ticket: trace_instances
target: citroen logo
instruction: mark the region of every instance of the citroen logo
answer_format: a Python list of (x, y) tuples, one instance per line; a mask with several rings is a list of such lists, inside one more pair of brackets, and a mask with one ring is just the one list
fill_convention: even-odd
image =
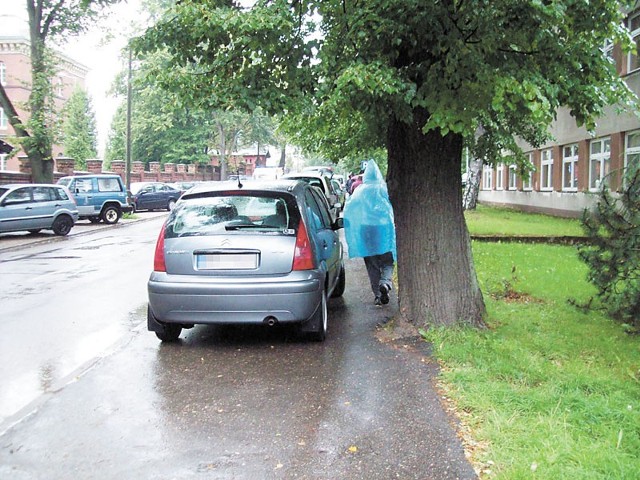
[(226, 238), (225, 239), (224, 238), (220, 244), (222, 247), (226, 247), (230, 245), (230, 240)]

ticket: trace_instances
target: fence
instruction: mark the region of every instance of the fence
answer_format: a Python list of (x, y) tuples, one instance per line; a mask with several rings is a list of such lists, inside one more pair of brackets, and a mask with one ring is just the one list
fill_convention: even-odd
[[(148, 171), (146, 172), (144, 162), (136, 161), (131, 164), (130, 182), (145, 182), (154, 181), (167, 182), (220, 180), (220, 168), (212, 165), (194, 164), (184, 164), (166, 163), (162, 165), (158, 162), (150, 162)], [(105, 173), (114, 173), (120, 175), (126, 182), (126, 161), (112, 161), (110, 170), (103, 169), (103, 161), (99, 159), (87, 160), (87, 171), (74, 171), (75, 162), (73, 158), (59, 157), (55, 159), (54, 182), (65, 176), (74, 175)], [(19, 183), (32, 183), (31, 163), (27, 157), (20, 156), (20, 172), (0, 171), (0, 184)]]

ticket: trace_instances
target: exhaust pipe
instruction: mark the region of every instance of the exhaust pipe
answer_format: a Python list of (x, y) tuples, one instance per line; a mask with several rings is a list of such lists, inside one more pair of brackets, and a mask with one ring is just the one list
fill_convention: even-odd
[(272, 316), (268, 316), (263, 320), (267, 325), (271, 327), (275, 326), (278, 322), (277, 318)]

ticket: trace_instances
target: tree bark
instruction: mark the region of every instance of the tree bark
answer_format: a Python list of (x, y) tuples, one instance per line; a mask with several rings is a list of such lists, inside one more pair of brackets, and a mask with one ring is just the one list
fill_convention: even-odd
[(470, 163), (467, 177), (463, 200), (463, 206), (464, 210), (474, 210), (476, 209), (481, 177), (482, 167), (483, 163), (481, 159), (476, 158)]
[(395, 214), (398, 259), (398, 292), (400, 312), (409, 322), (419, 327), (462, 324), (484, 327), (485, 304), (477, 281), (472, 255), (470, 240), (463, 213), (461, 194), (461, 160), (463, 143), (461, 135), (449, 133), (443, 137), (439, 131), (421, 132), (429, 115), (426, 111), (416, 110), (412, 125), (395, 120), (390, 121), (387, 139), (389, 161), (388, 170), (388, 187)]

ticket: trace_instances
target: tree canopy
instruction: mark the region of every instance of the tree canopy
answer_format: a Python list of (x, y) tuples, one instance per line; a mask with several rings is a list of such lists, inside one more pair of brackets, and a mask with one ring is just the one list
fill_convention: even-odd
[(366, 2), (346, 2), (342, 0), (259, 0), (251, 4), (226, 0), (182, 0), (135, 44), (140, 49), (166, 49), (172, 57), (172, 68), (157, 73), (160, 81), (193, 102), (252, 110), (257, 104), (270, 112), (283, 112), (289, 125), (307, 145), (313, 145), (336, 159), (377, 147), (387, 148), (389, 192), (396, 214), (401, 312), (416, 323), (482, 323), (484, 305), (475, 274), (461, 204), (460, 162), (464, 140), (482, 157), (493, 160), (506, 151), (518, 155), (517, 137), (537, 146), (548, 139), (548, 128), (560, 106), (568, 107), (578, 123), (592, 128), (606, 105), (628, 103), (632, 95), (600, 48), (610, 41), (629, 49), (629, 34), (623, 24), (625, 2), (604, 0), (445, 0), (374, 0)]
[[(212, 154), (230, 155), (238, 149), (256, 142), (263, 145), (274, 142), (275, 125), (259, 108), (250, 114), (239, 110), (215, 110), (206, 105), (188, 102), (172, 91), (160, 88), (155, 80), (155, 74), (169, 67), (166, 56), (162, 51), (140, 57), (132, 74), (132, 157), (133, 161), (168, 163), (209, 163)], [(122, 103), (113, 118), (106, 154), (107, 162), (125, 157), (126, 126), (126, 108)], [(114, 91), (121, 96), (126, 96), (125, 76), (123, 71), (116, 81)]]

